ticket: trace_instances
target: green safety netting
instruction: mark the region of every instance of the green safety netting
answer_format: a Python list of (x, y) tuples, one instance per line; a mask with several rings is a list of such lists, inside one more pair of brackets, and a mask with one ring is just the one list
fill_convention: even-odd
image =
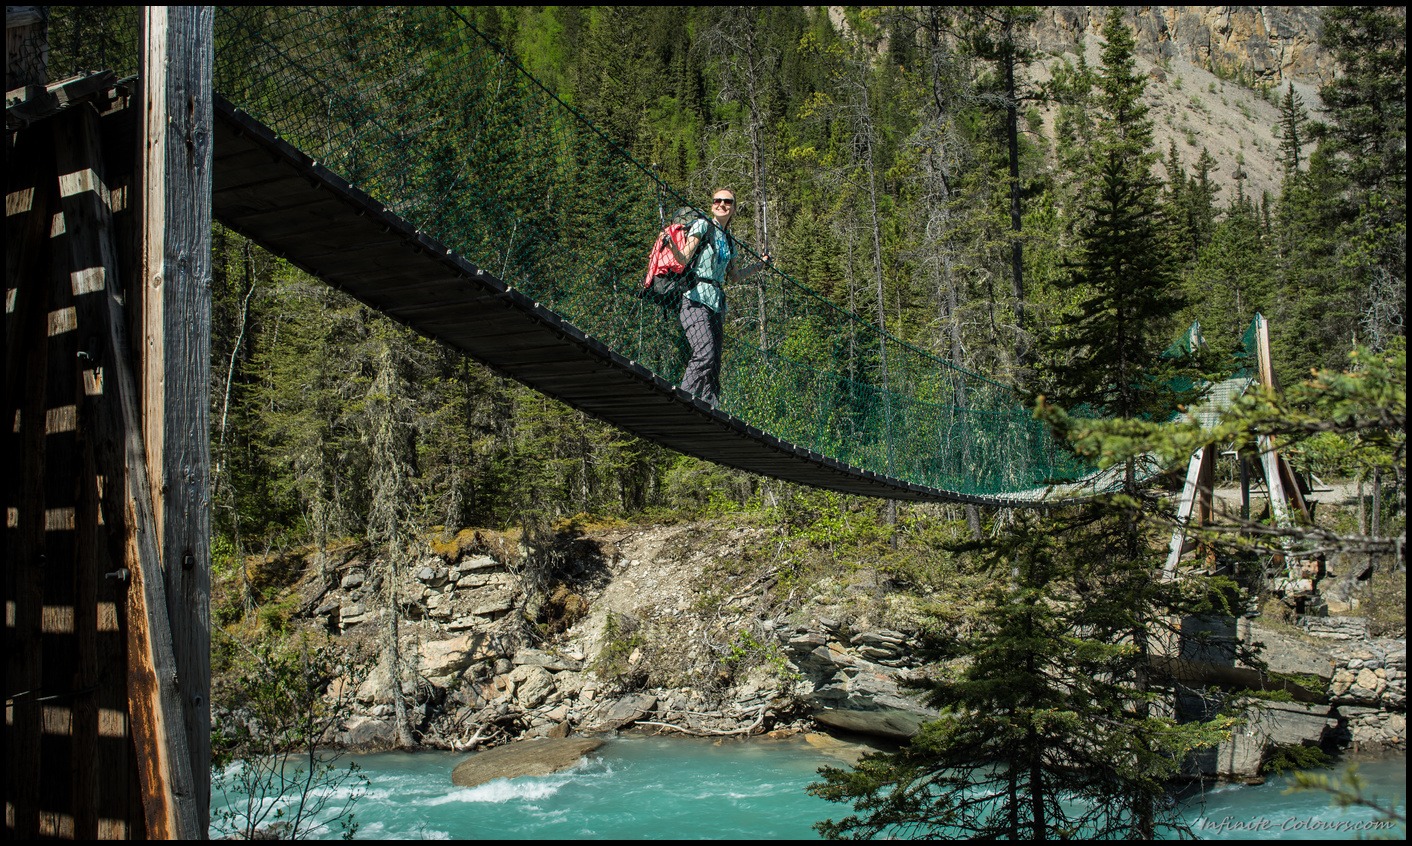
[[(1200, 389), (1200, 399), (1178, 417), (1196, 421), (1206, 428), (1213, 428), (1219, 423), (1224, 412), (1258, 380), (1258, 347), (1257, 332), (1262, 316), (1257, 314), (1244, 331), (1241, 345), (1230, 358), (1230, 376), (1215, 382), (1202, 382), (1189, 378), (1174, 379), (1171, 384), (1175, 391), (1185, 391), (1195, 388)], [(1199, 322), (1194, 322), (1163, 354), (1164, 358), (1175, 359), (1194, 355), (1206, 347)]]
[[(658, 302), (639, 296), (648, 251), (668, 214), (690, 202), (606, 138), (449, 7), (268, 7), (220, 7), (216, 15), (215, 87), (232, 103), (414, 225), (631, 360), (674, 384), (680, 381), (688, 352), (678, 317), (679, 302)], [(963, 496), (1002, 500), (1039, 500), (1054, 480), (1078, 481), (1071, 493), (1108, 485), (1061, 447), (1005, 386), (963, 370), (888, 335), (771, 267), (743, 285), (727, 286), (720, 409), (773, 436), (860, 469)], [(52, 66), (61, 71), (100, 66), (126, 73), (135, 71), (135, 51), (121, 33), (135, 31), (132, 9), (65, 15), (55, 9)], [(745, 261), (758, 258), (742, 243)]]

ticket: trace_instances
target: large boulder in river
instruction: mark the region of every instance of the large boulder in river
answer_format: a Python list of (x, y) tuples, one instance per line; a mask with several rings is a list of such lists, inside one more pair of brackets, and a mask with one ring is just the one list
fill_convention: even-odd
[(905, 693), (900, 689), (893, 674), (859, 666), (852, 674), (841, 674), (838, 678), (817, 687), (810, 699), (816, 708), (814, 719), (821, 724), (843, 730), (901, 741), (909, 739), (918, 732), (922, 724), (939, 718), (939, 712), (924, 705), (916, 696)]
[(512, 779), (522, 776), (545, 776), (574, 766), (587, 754), (604, 745), (604, 738), (555, 738), (518, 741), (476, 754), (456, 766), (452, 774), (452, 784), (462, 787), (473, 787), (500, 778)]

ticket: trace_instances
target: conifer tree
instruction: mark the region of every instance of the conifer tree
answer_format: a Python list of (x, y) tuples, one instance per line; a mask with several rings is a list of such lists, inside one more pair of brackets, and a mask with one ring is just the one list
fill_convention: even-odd
[(1215, 225), (1199, 251), (1198, 258), (1188, 277), (1187, 288), (1194, 306), (1199, 301), (1204, 336), (1216, 352), (1234, 352), (1242, 332), (1257, 311), (1269, 311), (1272, 281), (1277, 274), (1275, 256), (1255, 209), (1246, 206), (1229, 208), (1225, 218)]
[(1348, 194), (1338, 198), (1349, 220), (1341, 233), (1341, 263), (1355, 272), (1363, 337), (1381, 349), (1394, 334), (1405, 337), (1406, 281), (1406, 36), (1405, 14), (1400, 18), (1387, 8), (1338, 6), (1324, 12), (1322, 42), (1331, 49), (1343, 73), (1320, 89), (1330, 121), (1317, 127), (1340, 171), (1348, 178)]
[(1086, 406), (1107, 417), (1162, 417), (1183, 398), (1152, 390), (1152, 370), (1170, 338), (1170, 317), (1185, 304), (1177, 291), (1166, 232), (1152, 202), (1151, 180), (1134, 180), (1131, 172), (1112, 150), (1106, 153), (1094, 201), (1086, 205), (1090, 220), (1081, 227), (1079, 255), (1061, 286), (1084, 293), (1077, 311), (1063, 319), (1049, 338), (1051, 400), (1067, 408)]
[[(1325, 104), (1322, 121), (1302, 125), (1296, 100), (1289, 96), (1282, 112), (1282, 142), (1291, 143), (1288, 121), (1319, 142), (1301, 171), (1285, 181), (1276, 214), (1275, 239), (1279, 257), (1280, 285), (1270, 309), (1277, 370), (1285, 384), (1296, 383), (1314, 368), (1338, 369), (1354, 340), (1380, 347), (1393, 336), (1405, 334), (1406, 272), (1405, 23), (1385, 8), (1337, 7), (1326, 10), (1321, 41), (1332, 53), (1342, 73), (1319, 91)], [(1293, 149), (1282, 150), (1287, 174), (1293, 162)]]
[(1158, 183), (1151, 176), (1151, 123), (1141, 99), (1144, 80), (1135, 73), (1134, 40), (1117, 7), (1110, 12), (1102, 32), (1109, 41), (1103, 51), (1103, 63), (1097, 79), (1100, 134), (1092, 158), (1093, 177), (1080, 225), (1078, 251), (1058, 285), (1081, 296), (1077, 310), (1062, 319), (1048, 337), (1050, 400), (1068, 409), (1087, 405), (1094, 413), (1123, 418), (1165, 416), (1185, 397), (1168, 394), (1152, 376), (1172, 335), (1171, 317), (1185, 304), (1174, 284), (1176, 280), (1167, 224), (1157, 205)]
[(1167, 214), (1172, 226), (1174, 243), (1179, 247), (1179, 260), (1188, 267), (1196, 261), (1203, 246), (1209, 242), (1216, 225), (1217, 213), (1215, 198), (1220, 189), (1211, 178), (1217, 161), (1204, 146), (1195, 166), (1195, 174), (1189, 178), (1176, 160), (1175, 142), (1171, 143), (1167, 165), (1168, 179), (1168, 200), (1166, 204)]
[(1330, 49), (1343, 72), (1319, 90), (1331, 122), (1318, 127), (1333, 154), (1340, 157), (1356, 191), (1405, 196), (1406, 160), (1405, 150), (1406, 68), (1405, 17), (1401, 20), (1385, 7), (1338, 6), (1329, 8), (1323, 15), (1324, 31), (1320, 41)]
[(1106, 42), (1101, 53), (1101, 68), (1096, 81), (1098, 106), (1100, 111), (1099, 126), (1100, 153), (1105, 154), (1097, 158), (1096, 165), (1111, 160), (1122, 162), (1136, 179), (1146, 179), (1151, 165), (1158, 158), (1152, 147), (1153, 122), (1149, 116), (1149, 108), (1143, 101), (1144, 79), (1137, 71), (1135, 59), (1136, 42), (1120, 7), (1112, 7), (1101, 30)]
[[(1106, 44), (1099, 78), (1100, 136), (1094, 159), (1097, 176), (1080, 230), (1078, 254), (1060, 286), (1083, 293), (1078, 311), (1064, 318), (1047, 340), (1051, 397), (1059, 406), (1109, 418), (1165, 420), (1183, 403), (1195, 399), (1193, 362), (1163, 356), (1175, 329), (1170, 318), (1185, 304), (1177, 289), (1169, 231), (1156, 205), (1157, 186), (1150, 173), (1151, 122), (1141, 98), (1143, 81), (1135, 72), (1132, 35), (1115, 8), (1104, 25)], [(1152, 698), (1167, 686), (1153, 674), (1150, 651), (1155, 629), (1177, 598), (1153, 576), (1158, 568), (1146, 526), (1157, 505), (1145, 499), (1134, 458), (1125, 463), (1120, 498), (1096, 500), (1084, 509), (1092, 515), (1087, 532), (1090, 552), (1079, 627), (1096, 641), (1129, 646), (1118, 660), (1095, 664), (1091, 671), (1104, 674), (1126, 693), (1108, 703), (1113, 738), (1124, 746), (1119, 759), (1134, 777), (1120, 788), (1118, 800), (1129, 810), (1132, 836), (1152, 838), (1158, 826), (1158, 797), (1142, 779), (1167, 756), (1151, 710)]]
[(1290, 82), (1285, 95), (1280, 102), (1280, 121), (1275, 133), (1280, 139), (1280, 158), (1286, 181), (1296, 178), (1300, 170), (1302, 147), (1307, 140), (1307, 132), (1308, 114), (1304, 107), (1303, 100), (1295, 92)]

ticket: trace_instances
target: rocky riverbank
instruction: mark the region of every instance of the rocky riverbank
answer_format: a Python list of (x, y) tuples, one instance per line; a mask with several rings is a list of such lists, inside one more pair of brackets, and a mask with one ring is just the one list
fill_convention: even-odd
[[(403, 679), (398, 685), (376, 645), (389, 631), (383, 581), (393, 569), (355, 553), (321, 560), (297, 585), (304, 615), (290, 622), (330, 632), (348, 657), (350, 672), (330, 685), (330, 696), (350, 710), (343, 728), (329, 742), (367, 752), (394, 746), (395, 696), (402, 695), (417, 742), (427, 747), (471, 751), (536, 737), (581, 737), (630, 730), (712, 738), (822, 730), (858, 733), (891, 742), (905, 741), (921, 723), (938, 717), (905, 688), (904, 679), (926, 669), (916, 649), (921, 618), (907, 592), (881, 590), (875, 573), (783, 584), (790, 574), (753, 552), (775, 541), (767, 529), (690, 522), (671, 526), (615, 528), (560, 537), (553, 549), (534, 549), (511, 536), (472, 532), (443, 533), (397, 578)], [(1191, 766), (1207, 776), (1252, 780), (1272, 746), (1298, 744), (1365, 749), (1406, 748), (1406, 640), (1370, 638), (1357, 618), (1332, 618), (1274, 631), (1251, 621), (1185, 621), (1163, 657), (1176, 671), (1217, 680), (1227, 689), (1249, 689), (1236, 702), (1248, 712), (1243, 730)], [(1295, 697), (1256, 692), (1278, 678), (1299, 680)], [(1196, 714), (1231, 702), (1209, 696), (1174, 706)], [(1262, 642), (1264, 672), (1237, 658)]]

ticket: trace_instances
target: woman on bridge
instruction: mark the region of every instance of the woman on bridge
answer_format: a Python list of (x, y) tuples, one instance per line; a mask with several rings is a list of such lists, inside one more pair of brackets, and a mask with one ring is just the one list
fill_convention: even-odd
[(713, 192), (711, 208), (713, 220), (699, 219), (690, 228), (680, 251), (669, 237), (666, 242), (682, 265), (690, 264), (689, 256), (696, 255), (692, 281), (683, 296), (680, 318), (691, 352), (681, 384), (682, 388), (714, 408), (719, 404), (721, 356), (723, 337), (723, 317), (725, 309), (724, 281), (728, 278), (733, 283), (742, 283), (754, 275), (770, 260), (768, 255), (762, 256), (763, 261), (742, 272), (736, 267), (735, 243), (729, 234), (729, 226), (734, 213), (735, 197), (733, 190), (723, 188)]

